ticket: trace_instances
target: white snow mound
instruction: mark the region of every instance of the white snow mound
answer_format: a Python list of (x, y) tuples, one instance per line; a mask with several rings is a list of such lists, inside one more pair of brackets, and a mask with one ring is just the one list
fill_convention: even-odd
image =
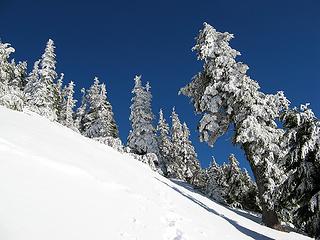
[(160, 240), (245, 239), (310, 239), (299, 234), (278, 232), (256, 223), (253, 217), (248, 218), (248, 214), (226, 208), (187, 188), (181, 183), (175, 183), (150, 170), (149, 167), (127, 155), (119, 153), (107, 146), (84, 137), (69, 129), (35, 114), (17, 112), (0, 107), (0, 240), (115, 240), (119, 239)]

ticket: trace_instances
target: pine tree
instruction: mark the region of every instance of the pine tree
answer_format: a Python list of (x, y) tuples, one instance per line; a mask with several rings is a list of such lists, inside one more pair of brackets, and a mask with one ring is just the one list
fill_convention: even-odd
[(26, 84), (27, 74), (27, 62), (20, 62), (16, 65), (14, 61), (12, 61), (13, 69), (13, 78), (9, 84), (10, 85), (15, 88), (20, 90), (22, 92)]
[(52, 120), (57, 120), (57, 115), (59, 107), (61, 100), (58, 99), (57, 88), (54, 82), (57, 77), (57, 72), (56, 74), (55, 67), (56, 63), (54, 50), (55, 48), (53, 41), (50, 38), (46, 46), (44, 53), (39, 61), (35, 62), (32, 72), (29, 75), (27, 79), (27, 83), (24, 91), (26, 98), (27, 105), (30, 110), (35, 112)]
[(135, 80), (135, 85), (132, 91), (133, 95), (132, 101), (130, 118), (132, 130), (130, 132), (127, 141), (127, 145), (131, 148), (133, 152), (142, 155), (148, 153), (153, 153), (158, 154), (159, 150), (158, 149), (156, 135), (156, 131), (153, 125), (153, 121), (154, 117), (151, 106), (152, 96), (150, 90), (150, 86), (147, 82), (146, 87), (142, 87), (141, 80), (141, 76), (136, 76), (134, 80)]
[(37, 104), (35, 108), (38, 108), (40, 115), (46, 116), (48, 118), (52, 120), (57, 120), (57, 96), (56, 92), (55, 81), (58, 75), (55, 70), (56, 68), (56, 62), (55, 48), (53, 40), (49, 39), (46, 45), (46, 47), (41, 59), (40, 63), (40, 67), (39, 71), (40, 79), (39, 87), (36, 88), (40, 91), (37, 95), (41, 95), (42, 101)]
[(207, 181), (205, 192), (208, 197), (220, 203), (226, 204), (226, 199), (225, 201), (226, 195), (228, 193), (226, 193), (228, 186), (226, 182), (223, 170), (216, 162), (215, 159), (213, 159), (207, 171), (208, 178)]
[(10, 56), (15, 50), (11, 45), (7, 43), (2, 43), (0, 40), (0, 105), (2, 105), (12, 109), (22, 111), (24, 104), (23, 92), (21, 90), (22, 85), (25, 80), (24, 78), (26, 74), (25, 71), (26, 67), (26, 63), (20, 63), (16, 65), (13, 59), (10, 63), (9, 60)]
[(160, 160), (160, 166), (165, 175), (167, 174), (167, 166), (170, 161), (172, 148), (172, 145), (170, 137), (170, 131), (169, 126), (165, 119), (163, 115), (162, 109), (160, 109), (159, 116), (159, 121), (157, 126), (158, 136), (158, 141)]
[(293, 223), (301, 230), (305, 231), (309, 236), (320, 238), (320, 152), (320, 121), (308, 107), (308, 104), (301, 106), (300, 111), (296, 108), (286, 111), (282, 116), (282, 120), (287, 131), (284, 137), (284, 143), (287, 149), (283, 164), (288, 174), (286, 179), (282, 187), (282, 204), (293, 214), (292, 219)]
[(62, 114), (64, 102), (64, 95), (63, 91), (66, 89), (63, 89), (63, 85), (64, 73), (61, 73), (59, 78), (56, 83), (53, 84), (54, 98), (54, 108), (56, 111), (57, 118), (58, 122), (62, 123), (64, 120)]
[(191, 83), (181, 89), (181, 93), (191, 98), (197, 113), (203, 114), (199, 124), (200, 139), (212, 145), (218, 137), (224, 134), (228, 129), (230, 125), (234, 125), (234, 143), (240, 145), (244, 150), (249, 161), (256, 180), (259, 192), (260, 203), (262, 208), (262, 218), (264, 223), (270, 227), (280, 227), (280, 223), (275, 210), (275, 206), (277, 202), (277, 196), (275, 190), (283, 175), (276, 161), (281, 158), (281, 150), (279, 147), (279, 143), (284, 131), (278, 128), (275, 121), (279, 116), (282, 110), (288, 108), (288, 102), (282, 92), (267, 95), (259, 91), (259, 86), (257, 82), (251, 79), (246, 74), (248, 66), (235, 60), (240, 53), (229, 46), (229, 41), (233, 38), (233, 34), (217, 32), (210, 24), (205, 23), (203, 28), (200, 32), (193, 50), (197, 51), (198, 59), (204, 61), (204, 70), (196, 75)]
[(193, 145), (189, 138), (190, 137), (190, 133), (189, 128), (188, 128), (186, 123), (184, 121), (182, 128), (182, 144), (181, 148), (183, 160), (185, 163), (185, 173), (184, 173), (186, 181), (193, 184), (196, 180), (196, 175), (197, 177), (199, 170), (200, 172), (200, 164), (198, 159), (197, 158), (197, 154)]
[(226, 202), (230, 205), (234, 207), (243, 208), (247, 210), (260, 211), (257, 199), (257, 191), (255, 183), (251, 179), (247, 171), (243, 171), (240, 167), (237, 159), (232, 153), (229, 157), (229, 164), (224, 165), (224, 172), (226, 180), (228, 187), (226, 194)]
[(74, 117), (74, 113), (73, 108), (74, 108), (77, 101), (73, 98), (74, 92), (74, 84), (72, 80), (68, 85), (68, 86), (64, 88), (63, 93), (63, 98), (62, 102), (63, 102), (61, 109), (60, 118), (60, 123), (72, 129), (77, 129), (75, 128)]
[(106, 88), (105, 84), (100, 84), (99, 80), (96, 76), (93, 84), (89, 89), (87, 94), (88, 110), (84, 117), (84, 135), (91, 138), (108, 137), (118, 138), (118, 129), (114, 119), (114, 116), (111, 105), (107, 98), (106, 92)]
[(34, 65), (33, 69), (29, 74), (27, 78), (27, 83), (24, 90), (25, 97), (27, 106), (31, 110), (38, 112), (37, 109), (38, 106), (42, 106), (44, 101), (45, 101), (45, 97), (42, 93), (45, 86), (44, 85), (40, 80), (39, 72), (39, 68), (40, 60), (34, 63)]
[(232, 153), (229, 157), (229, 164), (225, 166), (224, 172), (228, 186), (228, 190), (226, 196), (226, 201), (233, 206), (242, 208), (241, 202), (241, 198), (243, 197), (244, 186), (244, 184), (242, 181), (242, 172), (239, 166), (239, 162), (233, 154)]
[(178, 115), (175, 111), (174, 107), (171, 115), (172, 123), (171, 131), (172, 147), (171, 155), (172, 154), (170, 161), (168, 165), (168, 176), (174, 178), (185, 180), (185, 175), (186, 165), (183, 158), (181, 149), (183, 142), (183, 127), (181, 123)]
[(170, 160), (168, 163), (168, 176), (176, 178), (181, 179), (193, 184), (198, 181), (195, 177), (200, 177), (199, 172), (200, 174), (200, 165), (194, 148), (189, 138), (190, 134), (189, 130), (186, 123), (182, 124), (177, 113), (176, 113), (174, 107), (171, 115), (172, 121), (171, 137), (172, 141), (171, 146), (171, 155)]
[(84, 129), (84, 121), (87, 109), (87, 105), (86, 92), (85, 88), (83, 88), (81, 89), (82, 97), (81, 104), (77, 110), (76, 113), (75, 122), (75, 126), (78, 131), (83, 134), (85, 130)]

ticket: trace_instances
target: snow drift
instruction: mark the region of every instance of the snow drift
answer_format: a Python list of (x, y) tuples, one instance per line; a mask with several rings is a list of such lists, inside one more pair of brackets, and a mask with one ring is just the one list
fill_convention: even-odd
[(299, 234), (279, 232), (265, 227), (256, 222), (260, 220), (242, 211), (229, 209), (210, 200), (194, 191), (184, 183), (171, 181), (154, 172), (146, 165), (136, 160), (128, 154), (120, 153), (105, 145), (87, 138), (65, 127), (32, 113), (17, 112), (0, 107), (0, 240), (44, 240), (57, 239), (61, 240), (136, 239), (190, 240), (217, 239), (310, 239)]

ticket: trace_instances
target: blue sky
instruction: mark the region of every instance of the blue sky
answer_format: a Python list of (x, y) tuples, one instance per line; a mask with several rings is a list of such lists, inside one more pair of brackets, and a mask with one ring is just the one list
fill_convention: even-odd
[(260, 83), (263, 91), (271, 93), (282, 89), (291, 101), (293, 106), (297, 106), (301, 103), (310, 102), (316, 114), (320, 115), (319, 93), (320, 87), (320, 2), (316, 0), (292, 1), (223, 0), (199, 1), (94, 1), (30, 1), (0, 0), (0, 36), (3, 42), (10, 42), (16, 49), (15, 60), (27, 60), (30, 67), (42, 54), (46, 42), (50, 37), (55, 41), (57, 57), (57, 71), (65, 73), (65, 81), (73, 80), (76, 84), (78, 98), (80, 88), (90, 86), (95, 75), (107, 84), (108, 95), (114, 109), (115, 117), (120, 129), (121, 138), (125, 141), (130, 127), (128, 117), (133, 79), (136, 74), (142, 74), (143, 80), (151, 82), (153, 97), (153, 109), (156, 114), (162, 107), (168, 121), (172, 106), (176, 107), (182, 121), (186, 121), (190, 128), (193, 142), (203, 166), (207, 166), (213, 155), (219, 163), (226, 160), (228, 155), (233, 152), (239, 159), (243, 167), (249, 168), (241, 150), (233, 147), (230, 143), (231, 133), (219, 139), (213, 148), (209, 148), (205, 143), (198, 143), (196, 127), (198, 117), (194, 115), (193, 108), (186, 97), (178, 96), (179, 88), (190, 82), (191, 77), (199, 71), (202, 65), (191, 51), (196, 36), (204, 21), (208, 22), (220, 31), (227, 31), (235, 34), (235, 38), (230, 44), (243, 54), (239, 59), (250, 66), (249, 75)]

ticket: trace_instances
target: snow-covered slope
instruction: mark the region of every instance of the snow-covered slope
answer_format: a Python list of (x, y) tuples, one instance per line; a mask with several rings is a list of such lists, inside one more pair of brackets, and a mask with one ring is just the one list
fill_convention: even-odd
[(306, 237), (293, 233), (283, 233), (264, 227), (245, 217), (243, 213), (228, 209), (202, 196), (151, 171), (148, 167), (125, 154), (121, 154), (104, 145), (82, 136), (56, 123), (51, 122), (39, 116), (29, 113), (16, 112), (0, 107), (0, 240), (20, 239), (25, 240), (88, 240), (145, 239), (151, 240), (164, 239), (177, 240), (187, 239), (192, 240), (211, 239), (307, 239)]

